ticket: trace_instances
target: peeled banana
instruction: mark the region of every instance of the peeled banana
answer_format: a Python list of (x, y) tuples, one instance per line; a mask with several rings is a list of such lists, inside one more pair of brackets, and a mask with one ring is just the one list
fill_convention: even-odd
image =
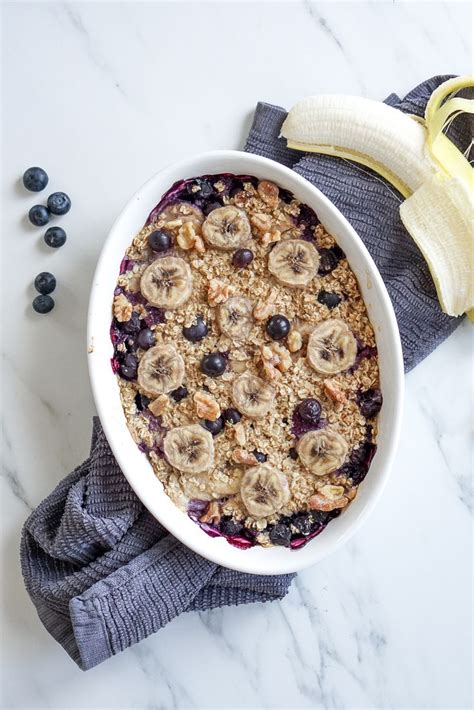
[(390, 182), (407, 199), (400, 207), (401, 219), (422, 253), (430, 269), (442, 309), (450, 315), (457, 316), (474, 308), (473, 248), (474, 188), (474, 170), (465, 157), (443, 132), (448, 122), (461, 112), (474, 113), (474, 101), (451, 96), (461, 89), (474, 86), (474, 77), (461, 77), (446, 81), (434, 91), (426, 107), (425, 120), (410, 116), (383, 103), (360, 97), (335, 95), (325, 95), (306, 98), (292, 108), (282, 126), (281, 133), (290, 148), (342, 157), (370, 167)]

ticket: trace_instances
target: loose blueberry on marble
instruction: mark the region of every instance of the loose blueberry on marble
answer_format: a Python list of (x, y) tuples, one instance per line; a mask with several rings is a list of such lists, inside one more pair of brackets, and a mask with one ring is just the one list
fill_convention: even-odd
[(163, 230), (156, 230), (151, 233), (148, 237), (148, 242), (151, 249), (156, 252), (163, 252), (169, 250), (171, 246), (172, 242), (171, 238), (169, 234)]
[(65, 214), (70, 211), (71, 205), (71, 201), (69, 197), (66, 193), (62, 192), (55, 192), (48, 197), (47, 204), (49, 210), (52, 214), (61, 216)]
[(197, 316), (195, 323), (188, 327), (183, 327), (182, 331), (185, 338), (189, 341), (194, 343), (198, 342), (207, 336), (208, 332), (208, 327), (204, 320), (201, 316)]
[(51, 293), (55, 290), (56, 286), (56, 279), (52, 273), (46, 272), (41, 272), (35, 277), (34, 285), (37, 291), (41, 294), (46, 295)]
[(328, 292), (323, 289), (319, 293), (317, 297), (318, 302), (326, 306), (330, 309), (332, 309), (338, 306), (342, 299), (340, 295), (336, 293), (332, 292)]
[(267, 461), (267, 455), (262, 452), (261, 452), (256, 449), (255, 448), (252, 452), (255, 457), (259, 463), (263, 463)]
[(188, 390), (186, 386), (182, 385), (174, 390), (170, 393), (171, 396), (175, 402), (179, 402), (187, 397), (189, 393)]
[(230, 536), (238, 535), (242, 530), (243, 526), (240, 522), (236, 521), (231, 518), (223, 518), (220, 524), (220, 529), (221, 533), (225, 535)]
[(298, 404), (295, 411), (303, 421), (307, 423), (312, 425), (316, 425), (319, 423), (321, 416), (321, 406), (319, 401), (313, 398), (307, 398)]
[(291, 539), (291, 531), (289, 527), (283, 523), (278, 523), (270, 529), (269, 536), (270, 540), (274, 545), (285, 546), (285, 547), (289, 546)]
[(48, 182), (48, 175), (42, 168), (38, 167), (29, 167), (23, 175), (23, 184), (26, 189), (33, 192), (38, 192), (43, 190), (47, 186)]
[(206, 355), (202, 358), (200, 366), (203, 373), (211, 377), (217, 377), (222, 375), (226, 369), (227, 364), (227, 360), (221, 353), (217, 352), (213, 352)]
[(285, 316), (280, 314), (277, 314), (268, 319), (266, 326), (266, 330), (268, 334), (273, 340), (277, 341), (282, 339), (286, 337), (289, 332), (291, 327), (290, 322)]
[(242, 248), (237, 250), (233, 255), (232, 260), (232, 264), (237, 268), (244, 268), (252, 262), (254, 258), (254, 254), (250, 249), (246, 249)]
[(214, 437), (222, 431), (224, 424), (222, 417), (220, 417), (213, 421), (205, 419), (201, 422), (201, 426), (211, 433)]
[(216, 199), (210, 201), (204, 205), (203, 210), (204, 215), (207, 216), (213, 211), (218, 208), (222, 207), (222, 203), (220, 202)]
[(382, 393), (379, 389), (371, 388), (366, 391), (359, 394), (358, 399), (359, 406), (362, 414), (368, 419), (374, 418), (380, 411), (383, 401)]
[(45, 314), (49, 312), (53, 309), (55, 304), (53, 298), (46, 294), (41, 294), (34, 298), (32, 305), (35, 312), (41, 314)]
[(58, 248), (64, 245), (66, 241), (67, 237), (66, 233), (62, 227), (54, 226), (47, 229), (44, 236), (44, 240), (47, 245), (52, 248)]
[(127, 321), (123, 322), (121, 326), (123, 332), (131, 335), (136, 334), (140, 331), (141, 326), (139, 314), (135, 311), (132, 311), (131, 318)]
[(137, 343), (140, 348), (147, 350), (155, 345), (156, 339), (154, 332), (148, 328), (143, 328), (138, 334), (137, 339)]
[(227, 408), (222, 414), (224, 422), (231, 424), (237, 424), (241, 419), (241, 414), (237, 409), (233, 408)]
[(28, 217), (30, 222), (35, 226), (43, 226), (47, 224), (50, 218), (50, 212), (46, 206), (42, 205), (35, 205), (29, 210)]

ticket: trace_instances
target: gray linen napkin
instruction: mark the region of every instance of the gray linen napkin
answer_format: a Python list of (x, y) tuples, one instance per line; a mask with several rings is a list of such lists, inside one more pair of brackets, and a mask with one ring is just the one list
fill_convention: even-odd
[[(46, 629), (65, 649), (82, 670), (86, 670), (153, 633), (184, 611), (205, 610), (228, 605), (280, 599), (287, 593), (293, 574), (274, 577), (248, 575), (225, 569), (198, 556), (173, 538), (147, 511), (131, 489), (112, 455), (99, 422), (95, 417), (90, 457), (63, 480), (29, 517), (22, 532), (20, 554), (25, 586)], [(384, 278), (395, 306), (403, 343), (406, 369), (410, 369), (451, 333), (461, 320), (449, 318), (440, 311), (431, 278), (420, 253), (400, 223), (397, 196), (372, 172), (336, 158), (303, 154), (289, 150), (278, 136), (286, 112), (280, 108), (260, 102), (245, 149), (280, 161), (305, 176), (334, 201), (355, 227), (371, 252)], [(432, 79), (419, 86), (402, 101), (392, 94), (388, 100), (403, 110), (420, 114), (429, 95), (442, 79)], [(459, 136), (461, 144), (466, 134), (462, 131)]]

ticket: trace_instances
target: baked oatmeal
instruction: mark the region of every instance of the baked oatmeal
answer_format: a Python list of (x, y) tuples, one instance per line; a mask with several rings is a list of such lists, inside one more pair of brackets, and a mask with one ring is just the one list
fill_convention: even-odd
[(114, 295), (111, 334), (114, 350), (112, 365), (117, 376), (124, 412), (132, 437), (151, 463), (168, 496), (210, 535), (222, 536), (238, 547), (282, 545), (297, 549), (315, 536), (352, 501), (367, 472), (376, 449), (376, 419), (382, 405), (375, 337), (358, 284), (341, 248), (321, 225), (315, 212), (277, 184), (249, 176), (206, 175), (176, 183), (163, 197), (125, 253)]

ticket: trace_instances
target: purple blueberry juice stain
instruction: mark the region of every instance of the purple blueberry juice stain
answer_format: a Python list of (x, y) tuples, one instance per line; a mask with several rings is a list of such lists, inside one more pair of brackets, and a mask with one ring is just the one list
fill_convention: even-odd
[(320, 419), (317, 424), (312, 424), (303, 420), (299, 415), (297, 411), (294, 411), (292, 418), (292, 424), (291, 433), (297, 438), (299, 438), (309, 431), (314, 431), (322, 429), (327, 426), (327, 421), (323, 418)]

